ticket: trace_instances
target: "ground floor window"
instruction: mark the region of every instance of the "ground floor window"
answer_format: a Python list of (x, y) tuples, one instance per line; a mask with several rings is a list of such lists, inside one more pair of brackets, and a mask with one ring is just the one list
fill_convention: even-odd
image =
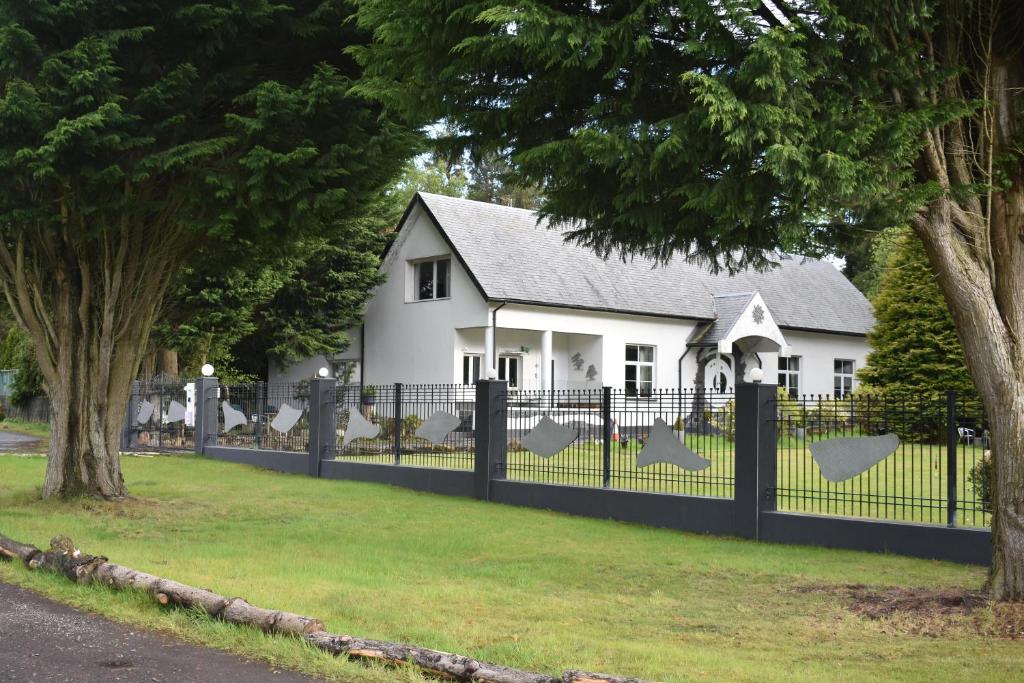
[(653, 391), (653, 383), (655, 360), (655, 351), (654, 346), (634, 344), (627, 344), (625, 351), (625, 391), (628, 396), (650, 396)]
[(855, 365), (854, 360), (838, 359), (834, 359), (834, 396), (837, 398), (843, 398), (852, 392), (853, 388)]
[(787, 357), (779, 357), (778, 374), (778, 386), (786, 389), (790, 396), (794, 398), (798, 398), (800, 391), (800, 364), (801, 360), (799, 356)]
[(463, 359), (462, 384), (467, 385), (471, 385), (481, 378), (481, 373), (482, 357), (477, 354), (464, 354)]
[(498, 373), (498, 379), (507, 381), (510, 388), (518, 388), (520, 360), (519, 356), (499, 356)]

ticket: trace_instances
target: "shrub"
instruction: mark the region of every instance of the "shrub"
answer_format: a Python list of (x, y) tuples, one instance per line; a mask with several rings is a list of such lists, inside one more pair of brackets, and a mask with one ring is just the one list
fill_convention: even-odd
[(980, 499), (984, 510), (989, 511), (992, 509), (992, 499), (994, 479), (994, 474), (992, 461), (990, 452), (986, 452), (984, 456), (972, 467), (968, 475), (968, 479), (970, 482), (976, 498)]
[(735, 400), (731, 399), (719, 408), (708, 412), (706, 416), (707, 421), (727, 440), (735, 440)]

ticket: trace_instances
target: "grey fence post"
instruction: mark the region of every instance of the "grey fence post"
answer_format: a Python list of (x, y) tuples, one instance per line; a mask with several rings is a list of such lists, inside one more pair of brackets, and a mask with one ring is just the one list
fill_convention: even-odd
[(394, 390), (393, 419), (393, 443), (394, 465), (401, 465), (401, 442), (403, 417), (402, 402), (402, 383), (394, 383)]
[(206, 446), (215, 445), (218, 431), (218, 415), (219, 381), (217, 377), (201, 377), (195, 380), (195, 403), (194, 453), (203, 454)]
[(734, 503), (736, 531), (738, 536), (760, 539), (760, 512), (775, 509), (775, 497), (773, 491), (776, 486), (777, 449), (776, 436), (776, 406), (777, 384), (743, 383), (736, 386), (735, 435), (735, 466)]
[(127, 403), (124, 427), (122, 431), (120, 450), (124, 452), (131, 448), (133, 441), (133, 437), (137, 429), (137, 425), (136, 421), (140, 401), (141, 383), (138, 379), (132, 382), (129, 399)]
[(475, 417), (475, 447), (474, 492), (475, 497), (482, 500), (489, 500), (491, 478), (505, 479), (505, 460), (504, 455), (507, 445), (506, 409), (507, 405), (507, 382), (498, 380), (478, 380), (476, 384)]
[(315, 378), (310, 381), (309, 413), (308, 474), (312, 477), (320, 477), (321, 460), (325, 457), (333, 455), (335, 446), (336, 432), (335, 420), (336, 400), (336, 380), (332, 378)]
[(959, 440), (957, 408), (957, 392), (950, 389), (947, 393), (947, 483), (947, 525), (954, 528), (957, 524), (957, 455), (959, 444)]

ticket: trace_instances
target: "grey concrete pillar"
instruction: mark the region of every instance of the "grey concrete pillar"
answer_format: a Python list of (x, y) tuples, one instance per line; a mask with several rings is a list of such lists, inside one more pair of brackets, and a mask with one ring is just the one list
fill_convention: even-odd
[(200, 377), (194, 381), (196, 393), (194, 445), (194, 451), (199, 454), (204, 453), (205, 447), (216, 445), (218, 430), (219, 392), (219, 379), (215, 377)]
[(310, 381), (309, 414), (308, 476), (320, 477), (320, 464), (322, 459), (333, 457), (335, 449), (336, 429), (336, 391), (337, 381), (333, 378), (315, 378)]

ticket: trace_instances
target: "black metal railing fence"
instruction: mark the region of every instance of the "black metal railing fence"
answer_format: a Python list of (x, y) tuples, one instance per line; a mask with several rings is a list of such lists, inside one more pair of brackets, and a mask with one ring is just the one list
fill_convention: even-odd
[[(780, 393), (775, 417), (777, 433), (777, 485), (768, 491), (779, 511), (876, 518), (949, 525), (987, 526), (990, 520), (989, 504), (980, 483), (986, 469), (987, 424), (979, 405), (951, 394), (894, 398), (889, 396), (851, 395), (841, 399), (824, 396), (790, 397)], [(895, 434), (899, 442), (895, 451), (864, 471), (840, 482), (826, 479), (812, 453), (814, 443), (841, 438), (870, 437)]]

